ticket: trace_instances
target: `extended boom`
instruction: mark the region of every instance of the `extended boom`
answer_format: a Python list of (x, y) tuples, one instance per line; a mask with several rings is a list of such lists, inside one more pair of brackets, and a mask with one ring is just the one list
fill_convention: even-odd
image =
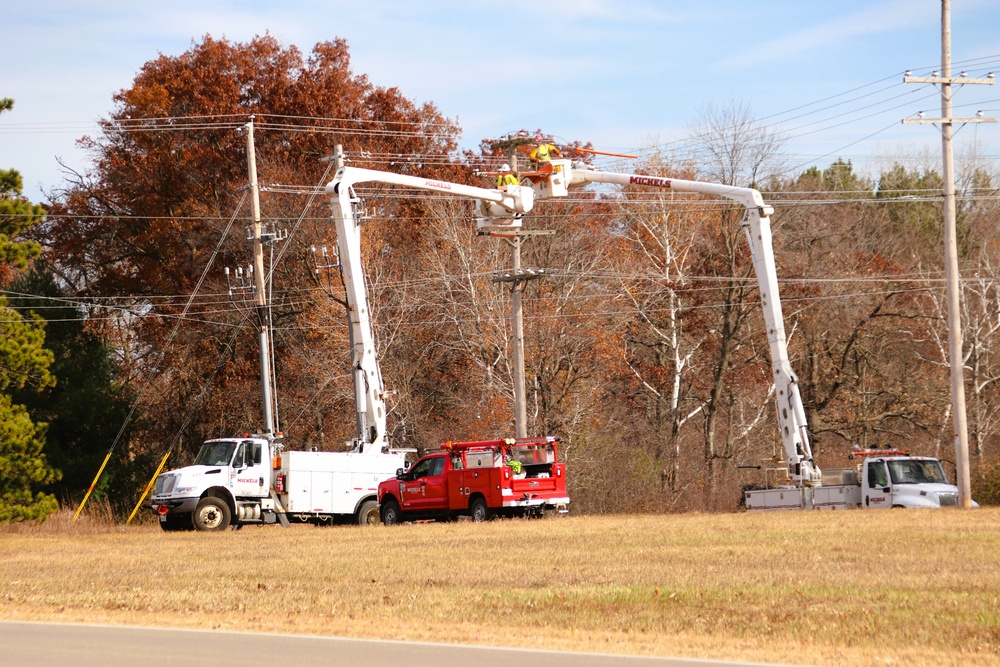
[(820, 482), (821, 472), (814, 462), (807, 430), (807, 423), (796, 376), (789, 362), (782, 310), (779, 297), (770, 223), (773, 208), (765, 204), (758, 190), (703, 182), (644, 175), (603, 172), (569, 160), (553, 160), (548, 177), (536, 180), (533, 185), (537, 199), (566, 196), (569, 188), (592, 183), (605, 183), (625, 186), (636, 185), (723, 197), (743, 205), (745, 213), (742, 223), (750, 248), (754, 268), (758, 281), (764, 318), (768, 336), (776, 394), (778, 422), (790, 479), (799, 486), (809, 486)]
[(532, 209), (533, 193), (530, 187), (510, 186), (507, 191), (494, 190), (437, 180), (353, 167), (341, 167), (325, 191), (330, 197), (345, 288), (352, 345), (352, 365), (356, 395), (358, 436), (355, 448), (362, 452), (382, 450), (388, 446), (386, 439), (386, 413), (383, 381), (375, 350), (361, 259), (360, 236), (361, 216), (354, 206), (359, 201), (352, 188), (356, 183), (369, 182), (393, 184), (427, 191), (438, 192), (478, 199), (480, 203), (480, 227), (509, 229), (519, 227), (521, 216)]

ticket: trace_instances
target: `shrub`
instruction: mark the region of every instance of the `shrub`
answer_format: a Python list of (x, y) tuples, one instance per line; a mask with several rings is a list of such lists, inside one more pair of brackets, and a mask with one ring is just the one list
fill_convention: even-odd
[(972, 471), (971, 480), (971, 490), (973, 499), (981, 505), (1000, 505), (1000, 464), (981, 464)]

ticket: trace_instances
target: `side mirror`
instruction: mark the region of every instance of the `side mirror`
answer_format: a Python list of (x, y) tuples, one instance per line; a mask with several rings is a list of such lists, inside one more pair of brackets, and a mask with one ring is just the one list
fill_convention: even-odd
[(398, 468), (396, 471), (396, 475), (395, 475), (397, 480), (402, 480), (404, 476), (405, 472), (405, 468)]

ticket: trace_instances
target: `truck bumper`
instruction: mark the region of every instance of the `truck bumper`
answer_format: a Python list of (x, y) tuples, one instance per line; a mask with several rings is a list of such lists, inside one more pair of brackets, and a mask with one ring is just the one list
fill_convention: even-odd
[[(200, 497), (192, 497), (190, 498), (154, 498), (150, 506), (151, 510), (156, 514), (161, 515), (171, 515), (189, 513), (194, 511), (197, 507)], [(167, 508), (165, 511), (160, 508)]]
[(505, 499), (502, 504), (504, 508), (521, 508), (544, 507), (563, 507), (569, 504), (569, 497), (563, 497), (553, 498), (549, 497), (521, 497), (514, 499)]

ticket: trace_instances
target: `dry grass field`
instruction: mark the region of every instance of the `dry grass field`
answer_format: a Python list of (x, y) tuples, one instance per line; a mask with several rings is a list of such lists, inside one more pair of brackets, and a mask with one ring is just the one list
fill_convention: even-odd
[(43, 525), (0, 527), (0, 619), (106, 623), (384, 638), (662, 656), (681, 656), (809, 665), (1000, 665), (1000, 508), (974, 511), (915, 511), (572, 517), (474, 523), (404, 525), (397, 527), (256, 527), (220, 534), (164, 533), (150, 524), (122, 529), (86, 518), (73, 525), (64, 514)]

